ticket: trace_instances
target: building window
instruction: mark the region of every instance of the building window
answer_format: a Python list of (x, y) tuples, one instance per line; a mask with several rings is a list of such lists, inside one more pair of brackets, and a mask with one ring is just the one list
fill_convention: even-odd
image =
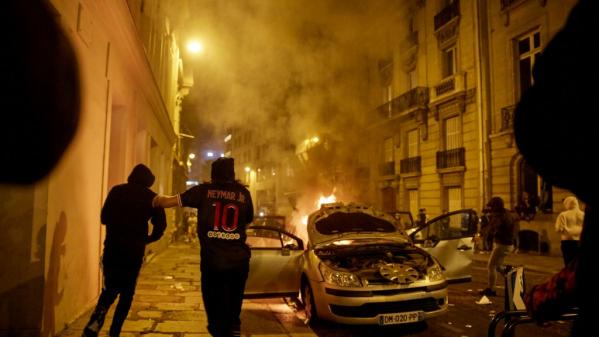
[(450, 212), (453, 211), (458, 210), (463, 208), (462, 199), (462, 188), (460, 187), (450, 187), (446, 188), (446, 194), (447, 206), (446, 210)]
[(408, 132), (408, 153), (406, 157), (411, 158), (419, 156), (419, 129), (413, 129)]
[[(532, 71), (536, 60), (539, 56), (542, 49), (541, 38), (539, 28), (522, 36), (515, 41), (515, 46), (517, 57), (517, 70), (518, 78), (516, 83), (518, 87), (517, 92), (519, 96), (533, 85), (533, 81)], [(532, 200), (537, 200), (539, 209), (546, 213), (551, 213), (553, 208), (553, 202), (552, 187), (550, 183), (544, 180), (530, 167), (523, 161), (519, 167), (520, 182), (518, 188), (518, 197), (517, 204), (523, 204), (525, 194)]]
[(389, 102), (393, 99), (392, 94), (392, 88), (391, 84), (388, 85), (383, 87), (383, 102), (385, 103)]
[(536, 30), (519, 38), (516, 42), (516, 46), (518, 58), (518, 71), (519, 77), (518, 81), (519, 89), (519, 94), (521, 94), (529, 88), (533, 83), (532, 71), (536, 58), (540, 55), (541, 49), (541, 39), (539, 30)]
[(442, 50), (442, 74), (443, 78), (449, 77), (454, 75), (456, 71), (457, 65), (457, 50), (455, 45), (451, 46)]
[(415, 219), (418, 213), (419, 207), (419, 193), (418, 189), (409, 189), (408, 192), (408, 198), (409, 210), (414, 218)]
[(460, 116), (455, 117), (447, 118), (444, 123), (445, 145), (445, 150), (457, 149), (462, 147), (462, 140), (461, 131)]
[(390, 162), (394, 162), (394, 152), (393, 139), (394, 138), (390, 137), (384, 139), (383, 148), (383, 162), (387, 163)]
[(416, 70), (413, 70), (408, 73), (409, 88), (412, 89), (418, 86), (416, 72)]

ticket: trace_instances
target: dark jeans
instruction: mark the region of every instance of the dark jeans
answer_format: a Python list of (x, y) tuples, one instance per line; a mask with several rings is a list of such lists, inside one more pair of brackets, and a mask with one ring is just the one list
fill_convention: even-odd
[(564, 265), (567, 266), (570, 262), (574, 260), (578, 254), (579, 250), (579, 241), (575, 240), (562, 240), (561, 243), (561, 249), (564, 261)]
[[(98, 301), (95, 312), (106, 312), (114, 302), (118, 296), (119, 300), (113, 317), (109, 333), (110, 336), (119, 336), (121, 329), (130, 309), (135, 291), (136, 284), (141, 265), (124, 266), (120, 265), (108, 265), (104, 264), (103, 268), (104, 280), (103, 288)], [(88, 326), (93, 323), (94, 319), (93, 314)], [(103, 316), (98, 329), (99, 331), (103, 322)]]
[(217, 270), (209, 268), (202, 268), (201, 275), (201, 287), (203, 300), (208, 322), (208, 330), (213, 337), (221, 337), (240, 336), (240, 330), (241, 324), (240, 317), (244, 291), (249, 269), (249, 264), (246, 266), (224, 270)]

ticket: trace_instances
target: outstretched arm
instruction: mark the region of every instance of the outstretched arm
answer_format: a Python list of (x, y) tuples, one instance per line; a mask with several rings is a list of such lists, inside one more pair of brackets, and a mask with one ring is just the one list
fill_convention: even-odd
[(152, 203), (152, 206), (155, 207), (169, 208), (177, 206), (181, 206), (181, 202), (179, 194), (171, 196), (159, 195), (155, 196)]

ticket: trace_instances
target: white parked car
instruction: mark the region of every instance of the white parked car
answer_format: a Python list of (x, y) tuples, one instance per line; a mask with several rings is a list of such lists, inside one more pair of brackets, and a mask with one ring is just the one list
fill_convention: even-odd
[(336, 203), (325, 205), (309, 216), (308, 227), (309, 241), (306, 248), (301, 240), (279, 228), (252, 225), (248, 227), (248, 243), (252, 250), (250, 270), (245, 293), (247, 298), (297, 296), (299, 291), (308, 318), (314, 320), (319, 318), (346, 324), (373, 324), (384, 325), (417, 322), (444, 313), (448, 308), (447, 287), (449, 281), (471, 279), (470, 268), (473, 243), (472, 237), (476, 231), (477, 217), (473, 210), (460, 210), (435, 218), (409, 236), (398, 226), (393, 217), (365, 205)]

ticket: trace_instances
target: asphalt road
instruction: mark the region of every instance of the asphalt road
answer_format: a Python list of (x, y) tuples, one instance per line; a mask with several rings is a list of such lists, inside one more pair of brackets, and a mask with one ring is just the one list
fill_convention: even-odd
[[(471, 336), (487, 336), (488, 325), (493, 314), (503, 310), (504, 303), (503, 288), (498, 289), (499, 296), (490, 298), (491, 304), (484, 305), (476, 304), (480, 297), (477, 292), (485, 287), (486, 269), (482, 266), (475, 266), (473, 272), (473, 281), (465, 283), (450, 285), (449, 292), (450, 309), (447, 314), (433, 318), (423, 323), (385, 327), (371, 326), (350, 326), (324, 322), (311, 323), (306, 325), (302, 335), (315, 335), (320, 337), (347, 336), (431, 336), (456, 337)], [(570, 322), (553, 322), (543, 326), (532, 324), (521, 325), (516, 330), (516, 336), (528, 336), (561, 337), (569, 336)], [(286, 305), (293, 311), (297, 320), (288, 318), (284, 320), (280, 320), (283, 326), (289, 325), (284, 330), (294, 336), (292, 325), (297, 325), (297, 321), (303, 322), (304, 316), (301, 308), (294, 306), (294, 302)], [(272, 299), (252, 302), (256, 308), (273, 308), (272, 314), (279, 317), (277, 305), (281, 300)], [(525, 278), (527, 287), (544, 281), (549, 275), (532, 272), (527, 272)], [(250, 322), (246, 319), (243, 323), (260, 324), (259, 321)], [(500, 336), (502, 332), (498, 329), (496, 336)], [(504, 283), (502, 278), (498, 278), (498, 282)], [(306, 334), (309, 330), (312, 334)]]

